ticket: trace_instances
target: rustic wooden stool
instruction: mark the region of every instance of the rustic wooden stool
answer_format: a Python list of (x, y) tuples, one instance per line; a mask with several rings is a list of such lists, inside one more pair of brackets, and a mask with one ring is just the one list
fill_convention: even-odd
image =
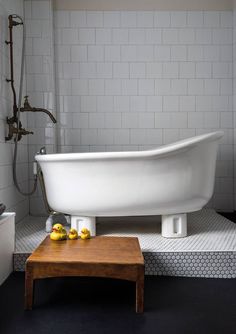
[(34, 280), (52, 277), (79, 276), (107, 277), (111, 278), (122, 279), (136, 282), (136, 312), (139, 313), (143, 312), (144, 296), (144, 259), (137, 238), (129, 237), (96, 237), (86, 240), (79, 239), (75, 240), (52, 241), (48, 235), (45, 239), (26, 261), (25, 284), (25, 309), (31, 310), (33, 305), (33, 300)]

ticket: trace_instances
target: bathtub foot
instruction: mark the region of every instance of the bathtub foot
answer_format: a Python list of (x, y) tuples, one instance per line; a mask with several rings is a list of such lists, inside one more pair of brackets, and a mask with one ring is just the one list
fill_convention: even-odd
[(162, 215), (162, 236), (166, 238), (177, 238), (186, 237), (187, 235), (187, 215), (185, 214), (175, 214), (173, 215)]
[(92, 236), (96, 236), (96, 218), (94, 217), (75, 216), (74, 216), (71, 216), (71, 228), (75, 228), (79, 233), (80, 234), (81, 229), (85, 227), (86, 228), (90, 231), (91, 235)]

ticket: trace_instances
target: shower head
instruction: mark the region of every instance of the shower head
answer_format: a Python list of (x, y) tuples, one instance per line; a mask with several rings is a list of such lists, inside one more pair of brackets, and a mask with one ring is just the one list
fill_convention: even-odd
[[(22, 25), (24, 24), (22, 17), (16, 14), (13, 14), (8, 16), (9, 22), (9, 28), (12, 28), (13, 26)], [(21, 21), (19, 22), (13, 19), (18, 19)]]

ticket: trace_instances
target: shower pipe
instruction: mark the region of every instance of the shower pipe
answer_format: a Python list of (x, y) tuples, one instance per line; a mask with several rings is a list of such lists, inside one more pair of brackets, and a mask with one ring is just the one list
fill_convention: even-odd
[[(13, 95), (13, 115), (11, 118), (7, 118), (7, 124), (9, 125), (9, 129), (8, 136), (4, 138), (8, 141), (12, 139), (15, 133), (15, 141), (20, 141), (23, 135), (33, 134), (33, 132), (23, 129), (20, 120), (20, 112), (41, 112), (45, 113), (49, 116), (53, 123), (57, 122), (55, 118), (50, 111), (44, 108), (36, 108), (31, 106), (28, 100), (28, 96), (25, 96), (24, 106), (21, 108), (22, 96), (22, 92), (24, 69), (24, 61), (25, 39), (25, 29), (23, 20), (20, 16), (16, 14), (8, 15), (9, 29), (9, 41), (4, 41), (10, 48), (10, 79), (6, 79), (6, 81), (11, 83), (11, 87)], [(14, 85), (14, 68), (13, 45), (13, 28), (18, 25), (22, 25), (23, 29), (22, 51), (21, 64), (20, 86), (19, 91), (18, 106), (17, 103), (16, 93)], [(20, 22), (16, 21), (17, 18)]]
[[(25, 39), (25, 32), (23, 19), (17, 14), (13, 14), (8, 16), (9, 28), (9, 41), (5, 41), (6, 44), (9, 45), (10, 51), (10, 79), (6, 79), (6, 81), (11, 83), (11, 87), (13, 95), (13, 116), (10, 118), (7, 117), (7, 123), (9, 126), (9, 132), (7, 137), (4, 138), (8, 141), (12, 139), (15, 133), (15, 141), (19, 141), (22, 137), (22, 135), (33, 134), (33, 132), (23, 129), (21, 124), (20, 117), (19, 109), (21, 104), (22, 96), (23, 81), (24, 67), (24, 61)], [(17, 26), (22, 25), (23, 29), (22, 46), (21, 65), (20, 80), (19, 91), (18, 102), (17, 106), (17, 100), (16, 93), (14, 85), (14, 67), (13, 44), (13, 27)], [(16, 21), (17, 18), (20, 22)]]
[(22, 25), (23, 25), (23, 21), (19, 22), (18, 22), (12, 19), (17, 16), (13, 15), (9, 15), (8, 19), (9, 21), (9, 41), (5, 41), (6, 44), (9, 45), (10, 49), (10, 79), (6, 79), (7, 82), (11, 82), (11, 86), (13, 94), (13, 116), (15, 123), (17, 120), (17, 112), (18, 108), (17, 107), (16, 96), (16, 92), (14, 86), (14, 75), (13, 56), (13, 36), (12, 34), (13, 26)]

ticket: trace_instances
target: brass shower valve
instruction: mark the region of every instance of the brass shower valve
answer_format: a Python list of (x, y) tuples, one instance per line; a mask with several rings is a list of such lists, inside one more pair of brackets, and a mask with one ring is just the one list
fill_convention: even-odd
[(14, 118), (7, 118), (7, 123), (9, 126), (8, 136), (6, 137), (5, 138), (6, 141), (8, 141), (12, 139), (15, 134), (15, 140), (20, 141), (22, 137), (22, 136), (30, 134), (34, 134), (33, 133), (32, 131), (25, 130), (27, 129), (22, 128), (22, 125), (20, 121), (19, 125), (19, 129), (17, 126), (17, 122), (15, 122)]

